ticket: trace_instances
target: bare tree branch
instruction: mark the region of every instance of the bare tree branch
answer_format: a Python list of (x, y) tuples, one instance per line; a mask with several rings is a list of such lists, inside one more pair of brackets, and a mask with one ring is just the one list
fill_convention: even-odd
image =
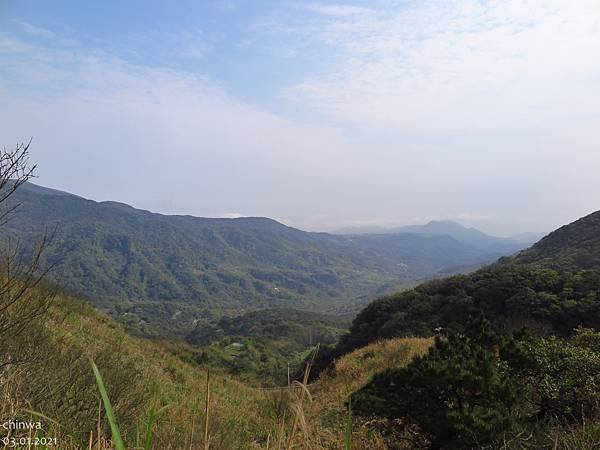
[[(41, 289), (40, 284), (52, 267), (47, 265), (42, 265), (42, 257), (49, 244), (49, 237), (47, 231), (34, 248), (26, 264), (23, 259), (23, 253), (18, 242), (14, 246), (7, 242), (5, 248), (0, 248), (0, 342), (6, 343), (22, 333), (32, 321), (45, 313), (55, 295), (52, 289)], [(8, 150), (4, 149), (0, 151), (0, 227), (6, 224), (7, 216), (17, 209), (19, 204), (10, 204), (6, 201), (15, 193), (18, 188), (35, 176), (36, 165), (29, 164), (29, 148), (31, 144), (31, 140), (26, 144), (18, 144), (14, 150)], [(12, 361), (20, 360), (13, 355), (5, 354), (0, 351), (0, 367), (4, 367)]]

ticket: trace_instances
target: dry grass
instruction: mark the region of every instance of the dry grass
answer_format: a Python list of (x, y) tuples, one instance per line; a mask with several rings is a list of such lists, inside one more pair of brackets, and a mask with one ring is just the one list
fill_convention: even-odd
[[(325, 449), (344, 448), (344, 432), (347, 420), (346, 401), (351, 393), (366, 384), (375, 373), (387, 367), (404, 365), (416, 354), (424, 352), (432, 342), (421, 339), (398, 339), (370, 345), (339, 360), (333, 372), (326, 373), (315, 383), (307, 386), (306, 379), (281, 390), (264, 390), (252, 388), (222, 374), (211, 373), (209, 384), (206, 371), (183, 361), (158, 343), (129, 336), (110, 318), (82, 303), (64, 296), (46, 313), (41, 327), (35, 327), (11, 348), (31, 353), (35, 360), (29, 365), (10, 367), (0, 371), (0, 416), (27, 418), (26, 410), (38, 411), (54, 421), (44, 419), (47, 435), (59, 437), (62, 450), (80, 449), (111, 450), (109, 428), (103, 410), (99, 410), (99, 396), (88, 358), (93, 358), (103, 376), (127, 448), (142, 448), (149, 411), (169, 405), (157, 418), (153, 426), (153, 448), (163, 450), (206, 448), (206, 430), (210, 449)], [(385, 448), (382, 440), (369, 432), (368, 425), (355, 421), (353, 449), (370, 449)]]
[[(57, 304), (50, 309), (43, 320), (43, 333), (26, 335), (14, 342), (13, 351), (32, 353), (34, 360), (25, 365), (6, 366), (0, 373), (0, 416), (5, 417), (16, 417), (20, 411), (35, 410), (61, 423), (61, 428), (49, 422), (50, 432), (60, 434), (62, 441), (61, 449), (77, 448), (71, 434), (88, 443), (91, 430), (95, 449), (97, 445), (97, 410), (99, 396), (88, 358), (95, 360), (104, 378), (126, 441), (135, 444), (137, 433), (143, 433), (148, 412), (153, 408), (169, 405), (155, 425), (154, 449), (177, 449), (202, 448), (203, 436), (203, 407), (206, 396), (206, 372), (184, 362), (155, 343), (132, 337), (105, 315), (67, 298), (60, 298)], [(210, 423), (211, 448), (259, 448), (266, 442), (268, 431), (277, 423), (262, 412), (269, 402), (269, 395), (246, 386), (227, 376), (211, 376)], [(100, 435), (109, 437), (108, 427), (103, 425)]]
[[(424, 354), (433, 343), (433, 339), (411, 338), (398, 338), (371, 344), (348, 355), (337, 361), (333, 370), (324, 373), (318, 381), (311, 386), (311, 392), (315, 400), (306, 406), (305, 413), (310, 420), (312, 439), (311, 448), (322, 449), (344, 449), (344, 432), (347, 419), (347, 402), (351, 394), (368, 383), (375, 374), (387, 368), (406, 366), (416, 355)], [(356, 450), (379, 449), (389, 448), (385, 441), (366, 421), (355, 419), (353, 425), (352, 448)]]

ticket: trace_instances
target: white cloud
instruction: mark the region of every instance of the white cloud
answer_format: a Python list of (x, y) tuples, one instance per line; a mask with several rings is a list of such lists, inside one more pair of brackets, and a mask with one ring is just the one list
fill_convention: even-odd
[(288, 214), (299, 224), (312, 204), (307, 198), (320, 196), (325, 199), (336, 192), (334, 185), (350, 187), (355, 169), (348, 162), (348, 151), (355, 146), (334, 128), (302, 125), (238, 100), (217, 83), (205, 78), (169, 69), (134, 65), (101, 52), (88, 49), (77, 51), (20, 44), (15, 40), (10, 46), (10, 56), (0, 72), (0, 133), (7, 143), (34, 137), (33, 156), (40, 165), (40, 183), (97, 199), (118, 199), (144, 208), (171, 213), (214, 214), (261, 215), (284, 217)]
[(44, 38), (53, 38), (55, 35), (55, 33), (45, 28), (33, 25), (27, 22), (23, 21), (15, 21), (26, 33), (32, 36)]
[(298, 3), (296, 6), (307, 11), (325, 16), (342, 17), (368, 14), (372, 14), (373, 10), (369, 8), (344, 4), (330, 4), (308, 3)]
[(597, 113), (597, 104), (590, 100), (590, 91), (600, 88), (600, 3), (594, 0), (571, 1), (551, 0), (484, 2), (465, 0), (444, 2), (420, 2), (373, 16), (364, 16), (345, 21), (340, 18), (311, 27), (310, 34), (315, 41), (324, 40), (335, 43), (338, 49), (339, 64), (328, 74), (298, 83), (283, 94), (307, 108), (318, 110), (337, 122), (354, 126), (381, 129), (432, 136), (439, 135), (520, 130), (526, 126), (541, 127), (560, 123), (576, 115), (588, 115)]
[[(155, 211), (202, 215), (267, 215), (307, 229), (331, 229), (355, 223), (392, 225), (432, 219), (457, 219), (499, 234), (550, 229), (600, 207), (595, 194), (600, 191), (598, 142), (600, 138), (600, 47), (599, 4), (594, 1), (515, 1), (491, 2), (453, 1), (408, 3), (397, 9), (374, 9), (369, 14), (314, 11), (308, 20), (284, 22), (265, 20), (269, 30), (253, 27), (254, 49), (264, 40), (323, 54), (329, 71), (291, 85), (284, 92), (301, 110), (303, 122), (238, 99), (218, 80), (174, 68), (135, 64), (101, 49), (76, 44), (60, 46), (60, 35), (50, 43), (39, 44), (38, 40), (0, 34), (0, 132), (6, 145), (34, 136), (33, 155), (40, 168), (40, 183), (97, 199), (118, 200)], [(201, 59), (212, 57), (209, 39), (194, 31), (189, 41), (199, 45)]]

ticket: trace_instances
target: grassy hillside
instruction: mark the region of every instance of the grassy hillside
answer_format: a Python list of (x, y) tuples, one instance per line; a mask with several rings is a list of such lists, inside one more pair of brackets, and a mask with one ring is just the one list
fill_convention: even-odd
[(382, 338), (417, 335), (432, 336), (436, 329), (461, 330), (469, 316), (477, 317), (482, 311), (498, 330), (509, 331), (525, 327), (537, 334), (569, 335), (578, 325), (600, 329), (600, 267), (598, 263), (600, 256), (600, 213), (594, 213), (552, 233), (537, 244), (514, 257), (503, 258), (498, 263), (468, 275), (461, 275), (425, 283), (411, 290), (379, 299), (368, 306), (355, 318), (349, 334), (320, 362), (321, 366), (334, 358)]
[(462, 267), (489, 261), (490, 255), (447, 236), (406, 235), (336, 236), (320, 233), (307, 233), (264, 218), (210, 219), (187, 216), (166, 216), (140, 210), (115, 202), (95, 202), (62, 192), (26, 183), (15, 193), (13, 201), (22, 205), (3, 230), (3, 235), (27, 246), (46, 230), (54, 236), (45, 261), (56, 266), (51, 276), (67, 289), (91, 298), (94, 303), (141, 334), (152, 336), (182, 336), (191, 330), (198, 319), (213, 321), (224, 315), (237, 315), (244, 311), (277, 307), (289, 307), (327, 312), (356, 312), (384, 286), (433, 276), (448, 267)]
[[(433, 339), (419, 338), (397, 338), (373, 343), (348, 354), (341, 358), (310, 387), (314, 401), (307, 406), (305, 414), (313, 420), (315, 448), (344, 448), (340, 443), (344, 441), (344, 433), (340, 424), (347, 422), (348, 412), (348, 401), (354, 393), (367, 385), (376, 374), (388, 368), (398, 368), (406, 366), (415, 356), (424, 354), (433, 343)], [(386, 449), (390, 448), (405, 449), (412, 448), (410, 441), (403, 440), (406, 436), (390, 435), (387, 421), (371, 418), (363, 418), (353, 417), (353, 449)], [(328, 447), (333, 442), (339, 443), (336, 446)]]
[[(128, 336), (120, 325), (82, 300), (60, 293), (42, 321), (32, 324), (26, 333), (4, 342), (0, 360), (14, 360), (0, 369), (0, 415), (11, 420), (39, 420), (43, 429), (37, 435), (56, 439), (61, 450), (87, 449), (114, 450), (109, 425), (90, 366), (89, 358), (93, 358), (99, 367), (116, 413), (117, 422), (127, 449), (143, 448), (150, 412), (164, 407), (151, 425), (153, 433), (151, 448), (157, 450), (203, 448), (205, 411), (208, 403), (208, 422), (209, 448), (218, 450), (308, 448), (317, 450), (349, 448), (347, 442), (356, 450), (425, 448), (427, 444), (417, 427), (398, 427), (398, 422), (383, 417), (348, 414), (348, 400), (368, 386), (377, 374), (406, 367), (418, 356), (426, 355), (433, 344), (433, 339), (397, 338), (372, 343), (341, 358), (315, 382), (305, 387), (258, 389), (240, 382), (218, 370), (211, 370), (209, 390), (211, 399), (206, 403), (206, 372), (202, 366), (186, 360), (185, 355), (174, 346)], [(519, 436), (493, 448), (541, 448), (576, 449), (593, 448), (600, 434), (594, 422), (582, 426), (566, 424), (543, 428), (532, 438)], [(27, 432), (16, 431), (13, 437), (26, 436)]]
[[(137, 429), (142, 429), (150, 409), (170, 405), (162, 414), (155, 431), (155, 448), (180, 448), (202, 439), (199, 421), (204, 399), (206, 376), (201, 368), (186, 363), (159, 344), (131, 337), (111, 319), (80, 300), (61, 294), (39, 324), (32, 324), (27, 332), (12, 339), (11, 349), (5, 349), (5, 358), (16, 360), (26, 356), (22, 364), (3, 367), (0, 388), (3, 400), (0, 407), (2, 417), (23, 417), (29, 415), (24, 411), (32, 409), (45, 415), (61, 425), (60, 431), (50, 420), (43, 420), (49, 435), (57, 432), (61, 440), (60, 448), (75, 448), (77, 438), (87, 442), (91, 431), (97, 439), (97, 427), (101, 426), (101, 437), (106, 438), (110, 435), (105, 417), (98, 422), (99, 396), (88, 358), (93, 358), (104, 378), (126, 441), (131, 444), (135, 440)], [(235, 448), (241, 442), (247, 448), (254, 448), (252, 443), (265, 441), (270, 426), (270, 417), (262, 415), (264, 404), (268, 401), (268, 397), (228, 377), (214, 374), (211, 389), (213, 394), (211, 435), (216, 448)]]
[[(129, 336), (120, 325), (82, 300), (60, 293), (42, 320), (31, 324), (27, 331), (6, 341), (0, 356), (5, 363), (0, 370), (0, 416), (22, 420), (42, 420), (45, 436), (59, 439), (61, 449), (68, 450), (81, 445), (87, 449), (90, 438), (94, 448), (111, 449), (109, 426), (99, 401), (98, 389), (91, 371), (89, 357), (97, 363), (116, 412), (117, 421), (129, 449), (145, 436), (149, 411), (168, 406), (160, 414), (152, 428), (154, 432), (153, 449), (186, 449), (202, 447), (206, 383), (206, 372), (200, 364), (186, 361), (184, 355), (171, 346)], [(210, 449), (225, 449), (285, 448), (291, 438), (295, 446), (308, 445), (312, 448), (343, 448), (345, 422), (344, 403), (349, 392), (367, 382), (370, 376), (385, 365), (405, 364), (415, 352), (422, 352), (429, 343), (417, 340), (390, 342), (350, 356), (339, 363), (335, 371), (307, 389), (312, 393), (300, 402), (302, 389), (290, 388), (266, 390), (250, 387), (217, 370), (211, 372), (209, 416)], [(382, 437), (358, 423), (353, 433), (357, 449), (381, 448)], [(44, 414), (42, 419), (31, 414), (31, 410)], [(294, 433), (294, 419), (301, 416)]]

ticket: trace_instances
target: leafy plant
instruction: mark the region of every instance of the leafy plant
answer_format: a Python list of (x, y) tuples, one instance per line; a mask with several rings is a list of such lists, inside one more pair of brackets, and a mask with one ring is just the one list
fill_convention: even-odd
[(537, 419), (546, 421), (557, 419), (563, 422), (593, 420), (600, 418), (600, 350), (597, 345), (600, 335), (589, 330), (579, 329), (571, 340), (560, 339), (554, 336), (527, 343), (520, 352), (523, 357), (522, 364), (513, 363), (515, 375), (525, 384), (531, 387), (529, 401), (534, 409)]
[(154, 423), (157, 418), (163, 411), (167, 409), (171, 405), (166, 405), (161, 408), (157, 410), (151, 409), (149, 413), (146, 425), (146, 432), (144, 442), (144, 450), (152, 450), (153, 433), (153, 429)]
[(117, 450), (126, 450), (119, 429), (118, 423), (109, 398), (101, 375), (95, 363), (91, 360), (91, 365), (102, 400), (105, 411), (111, 430), (114, 445)]

